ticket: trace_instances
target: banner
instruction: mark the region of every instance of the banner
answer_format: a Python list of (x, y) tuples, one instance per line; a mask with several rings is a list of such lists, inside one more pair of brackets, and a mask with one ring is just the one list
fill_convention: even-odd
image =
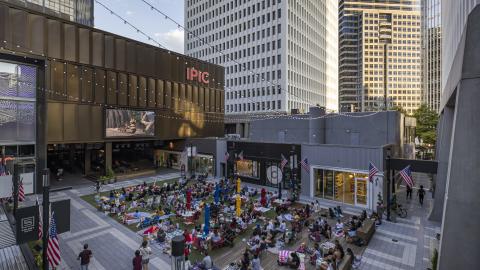
[(15, 218), (16, 222), (16, 234), (17, 244), (22, 244), (27, 242), (34, 241), (38, 239), (38, 227), (39, 223), (38, 221), (39, 217), (38, 204), (33, 206), (25, 207), (17, 209)]
[(20, 174), (20, 180), (23, 181), (24, 192), (27, 196), (27, 194), (32, 194), (34, 191), (33, 185), (34, 177), (34, 172), (29, 172), (31, 173), (24, 173)]
[(51, 209), (55, 214), (57, 230), (58, 235), (59, 234), (70, 231), (70, 199), (69, 199), (64, 200), (51, 202)]
[(0, 198), (7, 198), (12, 196), (13, 187), (12, 176), (13, 175), (8, 175), (4, 176), (0, 176)]

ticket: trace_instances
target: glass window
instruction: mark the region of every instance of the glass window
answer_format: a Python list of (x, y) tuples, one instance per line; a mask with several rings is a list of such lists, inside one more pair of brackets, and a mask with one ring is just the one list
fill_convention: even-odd
[(324, 187), (325, 182), (324, 179), (324, 170), (320, 169), (314, 169), (315, 185), (315, 196), (318, 197), (323, 197)]
[(238, 175), (252, 178), (259, 179), (259, 174), (260, 166), (259, 162), (250, 160), (247, 160), (243, 159), (245, 160), (240, 160), (236, 161), (236, 167)]
[(329, 170), (325, 170), (324, 173), (325, 181), (324, 198), (332, 200), (334, 195), (334, 172)]

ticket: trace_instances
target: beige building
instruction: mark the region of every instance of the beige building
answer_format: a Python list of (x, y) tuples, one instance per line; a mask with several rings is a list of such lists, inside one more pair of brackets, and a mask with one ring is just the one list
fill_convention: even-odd
[(375, 111), (398, 106), (403, 108), (410, 113), (420, 106), (422, 97), (422, 86), (421, 77), (422, 73), (421, 52), (421, 18), (420, 1), (413, 0), (390, 1), (386, 0), (340, 0), (339, 11), (339, 103), (340, 111)]

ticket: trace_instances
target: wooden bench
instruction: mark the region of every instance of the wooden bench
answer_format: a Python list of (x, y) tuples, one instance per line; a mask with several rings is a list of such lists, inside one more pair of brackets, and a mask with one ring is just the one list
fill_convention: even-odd
[(363, 222), (362, 227), (361, 226), (358, 230), (357, 228), (357, 235), (364, 241), (365, 245), (367, 245), (372, 237), (375, 231), (375, 224), (373, 220), (369, 219), (365, 219)]
[(346, 254), (341, 262), (338, 266), (337, 270), (351, 270), (352, 266), (352, 263), (353, 257), (347, 254)]

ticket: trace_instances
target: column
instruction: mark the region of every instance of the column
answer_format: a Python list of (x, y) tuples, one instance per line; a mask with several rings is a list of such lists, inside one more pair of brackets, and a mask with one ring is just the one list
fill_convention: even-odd
[(85, 144), (84, 153), (84, 174), (86, 175), (90, 174), (91, 170), (91, 149), (88, 149), (88, 144)]
[(105, 174), (110, 167), (111, 170), (112, 166), (112, 142), (106, 142), (105, 145)]

